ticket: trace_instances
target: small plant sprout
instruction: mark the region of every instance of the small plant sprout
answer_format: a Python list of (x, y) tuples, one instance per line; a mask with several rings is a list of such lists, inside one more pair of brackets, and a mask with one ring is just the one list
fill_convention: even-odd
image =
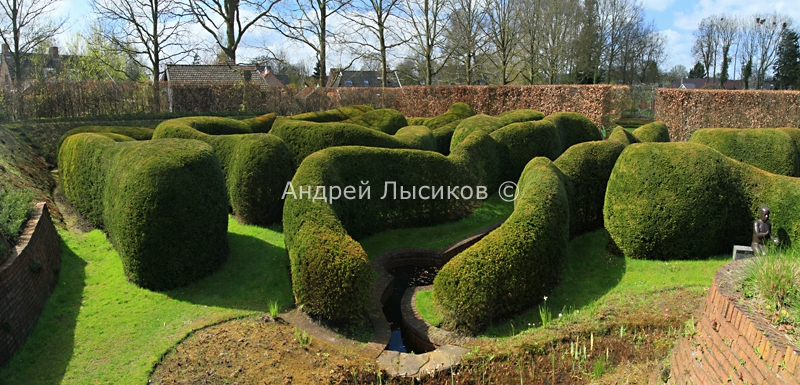
[(296, 339), (301, 346), (306, 347), (311, 344), (313, 338), (309, 335), (306, 331), (295, 328), (294, 331), (294, 335)]
[(279, 313), (279, 306), (277, 301), (270, 301), (269, 306), (269, 312), (270, 316), (274, 319), (278, 317)]

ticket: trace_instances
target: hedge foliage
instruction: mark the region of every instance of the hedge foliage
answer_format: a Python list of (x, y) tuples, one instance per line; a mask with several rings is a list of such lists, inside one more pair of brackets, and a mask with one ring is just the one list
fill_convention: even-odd
[(325, 111), (303, 113), (291, 116), (289, 119), (297, 120), (301, 120), (320, 123), (329, 122), (338, 122), (347, 120), (373, 110), (372, 106), (364, 105), (353, 105)]
[(113, 133), (129, 137), (135, 140), (151, 140), (154, 130), (149, 128), (139, 127), (113, 126), (83, 126), (71, 129), (61, 136), (58, 143), (58, 147), (60, 147), (64, 140), (68, 137), (75, 134), (87, 132), (102, 133)]
[(709, 147), (698, 143), (648, 143), (626, 148), (617, 161), (608, 184), (604, 214), (606, 226), (613, 240), (628, 257), (648, 259), (697, 259), (730, 252), (732, 244), (748, 245), (751, 241), (753, 222), (757, 217), (759, 207), (766, 205), (770, 207), (774, 233), (786, 240), (796, 241), (800, 235), (800, 179), (768, 173), (756, 167), (736, 161)]
[[(228, 132), (228, 128), (237, 126), (241, 122), (231, 119), (217, 118), (209, 120), (205, 117), (192, 117), (164, 121), (156, 127), (153, 138), (176, 138), (200, 140), (211, 145), (219, 159), (224, 173), (232, 212), (241, 222), (259, 225), (267, 225), (280, 221), (282, 216), (283, 202), (281, 198), (284, 187), (294, 174), (295, 167), (294, 158), (285, 143), (277, 136), (263, 133), (226, 135), (209, 135), (208, 133)], [(196, 128), (201, 126), (203, 133)], [(220, 127), (214, 127), (218, 122)]]
[[(277, 119), (270, 133), (277, 136), (283, 140), (294, 155), (295, 162), (299, 165), (306, 157), (315, 152), (329, 147), (354, 145), (363, 146), (389, 148), (412, 148), (421, 143), (427, 143), (425, 138), (416, 138), (412, 133), (427, 137), (431, 135), (429, 130), (418, 130), (404, 131), (403, 135), (390, 135), (377, 130), (354, 124), (341, 122), (319, 123), (308, 121), (289, 119)], [(436, 150), (427, 145), (421, 149)]]
[(77, 210), (98, 227), (104, 228), (122, 260), (126, 276), (135, 284), (153, 290), (164, 290), (188, 284), (209, 274), (224, 262), (227, 255), (227, 201), (221, 167), (211, 147), (199, 141), (167, 139), (150, 141), (117, 143), (101, 135), (90, 133), (81, 133), (69, 137), (63, 142), (58, 155), (61, 180), (66, 196)]
[[(377, 232), (404, 227), (427, 226), (460, 218), (468, 214), (475, 206), (474, 200), (446, 199), (400, 199), (400, 186), (410, 189), (421, 186), (445, 186), (445, 194), (447, 186), (474, 186), (475, 182), (470, 173), (459, 165), (438, 153), (426, 151), (347, 146), (328, 148), (310, 155), (300, 166), (292, 181), (293, 193), (286, 197), (283, 222), (292, 269), (293, 290), (298, 302), (308, 313), (322, 316), (335, 322), (346, 322), (363, 317), (372, 282), (372, 272), (363, 249), (355, 240)], [(301, 189), (310, 186), (312, 196), (317, 193), (317, 186), (337, 186), (343, 189), (351, 185), (357, 197), (359, 188), (366, 187), (361, 181), (368, 182), (371, 197), (358, 199), (339, 199), (330, 204), (301, 195)], [(381, 199), (386, 181), (397, 181), (396, 191), (389, 190), (385, 199)], [(433, 191), (424, 191), (429, 197)]]
[(611, 133), (608, 138), (608, 140), (618, 142), (627, 145), (638, 143), (640, 143), (639, 139), (635, 136), (629, 131), (621, 126), (616, 126)]
[(670, 137), (668, 128), (662, 121), (657, 121), (641, 126), (635, 129), (632, 134), (641, 142), (670, 142)]
[(252, 132), (257, 133), (268, 133), (271, 129), (274, 122), (278, 114), (273, 113), (269, 113), (263, 115), (243, 120), (243, 122), (249, 126)]
[(409, 125), (405, 117), (401, 113), (396, 110), (390, 109), (377, 109), (369, 111), (346, 120), (343, 122), (354, 124), (373, 129), (392, 135), (396, 133), (401, 128)]
[(569, 203), (564, 176), (550, 160), (541, 157), (533, 160), (526, 166), (518, 186), (519, 195), (515, 203), (515, 210), (504, 224), (471, 247), (456, 256), (441, 269), (434, 281), (434, 298), (442, 317), (444, 327), (475, 334), (493, 321), (521, 310), (539, 301), (558, 282), (563, 266), (569, 235)]
[[(429, 119), (425, 119), (422, 124), (434, 130), (475, 115), (475, 113), (471, 106), (462, 102), (456, 102), (450, 106), (446, 112), (442, 114)], [(420, 124), (418, 121), (417, 124)]]
[(748, 129), (726, 128), (696, 130), (689, 141), (704, 144), (719, 151), (729, 157), (776, 174), (791, 176), (800, 176), (800, 156), (795, 142), (791, 136), (783, 131), (772, 129)]

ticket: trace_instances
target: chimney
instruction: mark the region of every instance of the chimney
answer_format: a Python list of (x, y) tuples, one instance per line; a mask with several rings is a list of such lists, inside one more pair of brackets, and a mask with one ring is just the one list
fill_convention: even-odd
[(51, 58), (56, 59), (59, 57), (59, 52), (58, 47), (54, 46), (49, 48), (49, 54)]

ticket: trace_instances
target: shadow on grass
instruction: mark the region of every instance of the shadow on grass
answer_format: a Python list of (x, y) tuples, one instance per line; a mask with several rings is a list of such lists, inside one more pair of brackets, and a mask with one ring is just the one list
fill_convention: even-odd
[(61, 244), (61, 267), (57, 285), (48, 300), (35, 326), (22, 347), (6, 366), (0, 369), (0, 384), (61, 384), (74, 351), (74, 335), (84, 293), (86, 274), (86, 262), (75, 254), (62, 239)]
[(569, 242), (564, 272), (561, 282), (549, 293), (545, 302), (543, 298), (529, 309), (502, 323), (489, 326), (483, 335), (490, 337), (506, 337), (532, 327), (542, 324), (539, 307), (545, 307), (554, 320), (561, 314), (566, 314), (591, 305), (617, 286), (626, 272), (626, 258), (607, 253), (605, 249), (608, 241), (608, 235), (605, 229), (583, 234)]
[(196, 304), (232, 309), (249, 310), (265, 312), (269, 310), (269, 304), (273, 301), (277, 301), (281, 309), (286, 309), (294, 305), (290, 281), (289, 262), (285, 249), (271, 244), (257, 237), (229, 232), (228, 237), (230, 252), (227, 260), (216, 272), (200, 281), (181, 288), (173, 289), (165, 293), (172, 298)]

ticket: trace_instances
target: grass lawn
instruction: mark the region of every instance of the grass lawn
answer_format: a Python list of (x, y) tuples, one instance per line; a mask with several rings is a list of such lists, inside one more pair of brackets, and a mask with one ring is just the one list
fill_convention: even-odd
[(363, 248), (371, 259), (387, 251), (399, 248), (442, 248), (464, 238), (473, 233), (508, 217), (513, 211), (513, 203), (504, 201), (496, 194), (487, 199), (470, 215), (459, 221), (429, 227), (398, 229), (379, 233), (359, 241)]
[(100, 230), (78, 235), (62, 230), (62, 264), (58, 285), (49, 299), (39, 320), (24, 346), (0, 373), (0, 384), (145, 384), (154, 365), (163, 353), (193, 330), (228, 319), (268, 311), (270, 301), (277, 301), (283, 310), (293, 304), (289, 276), (289, 262), (284, 248), (282, 231), (241, 225), (231, 218), (229, 225), (230, 254), (227, 262), (213, 275), (189, 286), (165, 292), (154, 292), (136, 287), (125, 279), (120, 258)]
[[(616, 301), (625, 296), (659, 292), (674, 288), (702, 289), (711, 285), (715, 271), (729, 261), (729, 256), (721, 256), (701, 261), (657, 261), (639, 260), (611, 255), (605, 251), (607, 235), (604, 229), (579, 236), (571, 241), (568, 247), (565, 271), (562, 280), (547, 297), (546, 306), (553, 318), (558, 318), (560, 312), (564, 317), (574, 312), (592, 308), (612, 298)], [(538, 305), (524, 312), (503, 323), (489, 326), (482, 336), (488, 337), (506, 337), (542, 325)], [(431, 323), (438, 324), (439, 320), (433, 309), (431, 295), (418, 295), (417, 302), (421, 315)]]

